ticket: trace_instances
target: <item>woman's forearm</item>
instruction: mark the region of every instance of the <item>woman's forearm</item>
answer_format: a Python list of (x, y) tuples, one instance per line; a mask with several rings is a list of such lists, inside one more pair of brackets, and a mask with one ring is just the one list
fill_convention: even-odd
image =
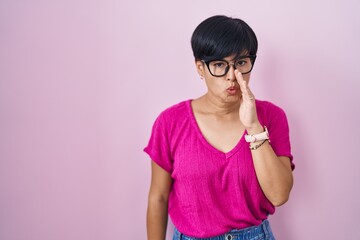
[(278, 157), (274, 152), (269, 142), (265, 142), (262, 146), (255, 150), (252, 150), (252, 155), (255, 169), (258, 180), (263, 191), (265, 195), (271, 203), (275, 206), (279, 206), (283, 204), (288, 200), (293, 184), (293, 179), (290, 161), (288, 157)]
[(147, 239), (150, 240), (165, 240), (167, 224), (168, 217), (168, 213), (167, 208), (168, 208), (168, 204), (167, 200), (163, 199), (150, 198), (152, 197), (150, 196), (149, 195), (147, 214)]
[[(259, 183), (265, 195), (271, 203), (275, 206), (279, 206), (283, 204), (288, 200), (293, 184), (293, 177), (291, 167), (290, 159), (287, 157), (278, 157), (273, 150), (269, 141), (265, 141), (261, 146), (259, 142), (251, 143), (251, 147), (259, 145), (260, 147), (251, 151), (255, 170)], [(258, 123), (256, 127), (248, 130), (249, 134), (255, 134), (259, 133), (263, 131), (263, 127)]]

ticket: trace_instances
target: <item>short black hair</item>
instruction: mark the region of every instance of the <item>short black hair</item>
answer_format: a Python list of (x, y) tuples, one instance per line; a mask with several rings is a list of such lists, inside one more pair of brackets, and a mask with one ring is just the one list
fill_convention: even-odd
[(221, 15), (217, 15), (208, 18), (201, 22), (194, 31), (191, 40), (191, 44), (195, 60), (203, 60), (207, 61), (214, 60), (218, 60), (233, 55), (237, 58), (244, 53), (250, 55), (256, 55), (258, 47), (258, 44), (256, 36), (254, 32), (247, 23), (242, 20), (237, 18), (233, 18)]

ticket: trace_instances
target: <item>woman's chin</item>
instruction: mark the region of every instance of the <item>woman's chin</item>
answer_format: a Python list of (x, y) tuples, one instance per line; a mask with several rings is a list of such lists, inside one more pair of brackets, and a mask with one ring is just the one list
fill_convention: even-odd
[(237, 94), (238, 95), (227, 95), (224, 100), (226, 100), (224, 101), (230, 103), (233, 102), (239, 102), (241, 97), (241, 96)]

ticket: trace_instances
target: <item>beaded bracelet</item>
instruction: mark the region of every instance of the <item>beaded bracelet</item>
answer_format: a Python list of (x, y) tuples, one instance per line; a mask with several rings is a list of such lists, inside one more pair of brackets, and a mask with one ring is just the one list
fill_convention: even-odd
[(255, 150), (262, 146), (267, 140), (268, 142), (268, 139), (266, 139), (260, 143), (259, 144), (252, 147), (251, 145), (249, 146), (251, 150)]

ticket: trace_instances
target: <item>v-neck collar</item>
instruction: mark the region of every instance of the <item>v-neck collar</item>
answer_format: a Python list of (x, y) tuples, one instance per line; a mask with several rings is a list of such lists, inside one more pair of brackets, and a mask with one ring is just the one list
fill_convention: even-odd
[(218, 149), (209, 143), (206, 139), (202, 133), (198, 124), (196, 120), (194, 112), (191, 105), (192, 99), (189, 99), (186, 104), (188, 109), (191, 122), (195, 130), (197, 135), (200, 140), (209, 150), (215, 154), (221, 155), (225, 157), (227, 159), (234, 155), (244, 144), (245, 142), (244, 136), (246, 132), (246, 130), (245, 130), (237, 144), (235, 145), (233, 149), (226, 153)]

